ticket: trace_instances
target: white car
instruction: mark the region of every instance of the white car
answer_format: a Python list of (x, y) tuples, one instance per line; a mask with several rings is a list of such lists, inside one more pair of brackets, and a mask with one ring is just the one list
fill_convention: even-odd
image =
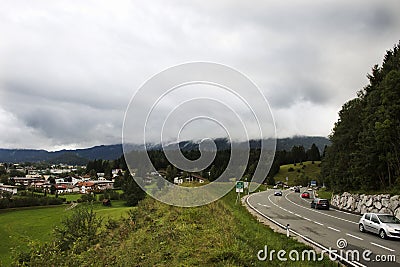
[(371, 232), (379, 235), (383, 240), (389, 237), (394, 238), (400, 238), (400, 220), (394, 216), (390, 214), (365, 213), (361, 218), (359, 222), (359, 230), (362, 232)]

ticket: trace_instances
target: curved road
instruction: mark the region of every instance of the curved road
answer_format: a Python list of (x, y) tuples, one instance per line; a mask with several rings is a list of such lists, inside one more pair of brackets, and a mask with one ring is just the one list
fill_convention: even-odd
[[(331, 208), (330, 210), (317, 210), (310, 208), (311, 199), (304, 199), (300, 197), (301, 194), (288, 190), (284, 190), (282, 196), (274, 196), (274, 190), (268, 190), (250, 195), (248, 199), (249, 204), (259, 212), (276, 221), (284, 225), (289, 224), (291, 229), (308, 238), (326, 247), (340, 251), (337, 245), (337, 239), (345, 239), (348, 245), (342, 250), (343, 254), (347, 251), (358, 250), (360, 257), (359, 263), (355, 262), (359, 266), (400, 266), (400, 240), (383, 240), (379, 236), (369, 233), (361, 233), (358, 229), (358, 223), (360, 216), (339, 211)], [(370, 261), (363, 260), (362, 253), (368, 249), (373, 253), (367, 257)], [(382, 260), (389, 259), (390, 262)], [(392, 261), (395, 257), (395, 262)]]

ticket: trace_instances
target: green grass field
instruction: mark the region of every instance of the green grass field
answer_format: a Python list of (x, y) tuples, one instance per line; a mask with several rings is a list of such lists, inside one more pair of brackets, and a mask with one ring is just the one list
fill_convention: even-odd
[[(45, 242), (51, 240), (52, 229), (61, 222), (63, 217), (71, 213), (71, 210), (65, 210), (71, 205), (63, 205), (59, 206), (34, 207), (9, 210), (4, 210), (0, 211), (0, 235), (1, 239), (0, 246), (0, 266), (4, 265), (7, 266), (10, 264), (10, 260), (11, 248), (22, 249), (26, 249), (28, 242), (33, 241)], [(122, 216), (125, 216), (130, 207), (124, 206), (124, 201), (112, 201), (112, 207), (103, 207), (100, 203), (96, 203), (94, 206), (95, 211), (106, 220), (109, 218), (118, 219)]]
[[(274, 176), (275, 181), (277, 182), (279, 181), (286, 182), (286, 177), (288, 177), (288, 185), (292, 186), (295, 185), (300, 185), (301, 182), (307, 180), (308, 182), (312, 180), (318, 180), (321, 170), (320, 161), (315, 161), (313, 165), (311, 161), (303, 162), (303, 165), (297, 164), (296, 165), (292, 164), (284, 165), (280, 166), (279, 173)], [(289, 171), (290, 168), (293, 168), (293, 171)], [(305, 183), (301, 185), (306, 185)], [(305, 175), (302, 177), (300, 176)]]

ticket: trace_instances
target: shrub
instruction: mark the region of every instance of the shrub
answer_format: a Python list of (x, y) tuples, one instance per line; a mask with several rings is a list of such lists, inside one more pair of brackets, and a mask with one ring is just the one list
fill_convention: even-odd
[(107, 229), (111, 230), (113, 229), (117, 229), (115, 228), (119, 227), (119, 223), (118, 221), (111, 218), (109, 218), (105, 225)]
[(102, 223), (102, 219), (98, 218), (91, 205), (81, 205), (74, 209), (73, 208), (73, 213), (68, 217), (63, 220), (60, 227), (55, 227), (55, 234), (56, 242), (62, 251), (68, 250), (73, 248), (75, 253), (80, 253), (90, 246), (97, 243), (99, 238), (98, 233), (100, 229)]
[(116, 200), (120, 200), (121, 199), (121, 195), (117, 192), (113, 190), (107, 189), (108, 190), (104, 190), (103, 194), (99, 196), (99, 201), (102, 201), (104, 199)]
[(290, 167), (288, 170), (288, 172), (293, 172), (294, 170), (294, 168)]
[(83, 194), (80, 199), (82, 203), (83, 202), (87, 202), (96, 201), (96, 196), (92, 194)]

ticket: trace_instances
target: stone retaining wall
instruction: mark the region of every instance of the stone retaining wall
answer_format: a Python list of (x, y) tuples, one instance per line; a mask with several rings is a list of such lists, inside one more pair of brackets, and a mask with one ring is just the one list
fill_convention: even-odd
[(391, 197), (389, 194), (369, 195), (361, 194), (352, 194), (345, 192), (343, 194), (333, 195), (331, 201), (331, 205), (339, 209), (355, 213), (362, 214), (369, 212), (380, 213), (386, 213), (393, 214), (400, 219), (400, 196), (396, 195)]

